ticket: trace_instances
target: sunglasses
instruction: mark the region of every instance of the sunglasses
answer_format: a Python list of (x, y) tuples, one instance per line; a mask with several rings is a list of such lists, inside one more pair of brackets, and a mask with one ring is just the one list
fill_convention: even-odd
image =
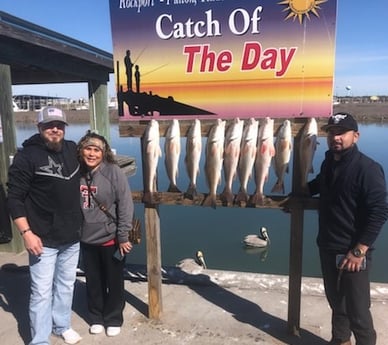
[(44, 130), (56, 128), (60, 130), (64, 130), (66, 125), (65, 124), (65, 123), (58, 121), (50, 121), (52, 122), (41, 124), (40, 127)]

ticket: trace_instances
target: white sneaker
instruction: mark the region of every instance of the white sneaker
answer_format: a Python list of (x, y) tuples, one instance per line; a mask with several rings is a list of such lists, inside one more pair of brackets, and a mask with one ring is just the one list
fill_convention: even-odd
[(104, 326), (100, 324), (94, 324), (90, 326), (89, 331), (92, 334), (99, 334), (103, 332), (104, 330)]
[(65, 343), (68, 344), (75, 344), (79, 342), (82, 338), (76, 331), (71, 328), (61, 334), (61, 335), (63, 338)]
[(121, 327), (114, 327), (110, 326), (112, 327), (107, 327), (107, 331), (106, 332), (107, 336), (110, 336), (111, 337), (119, 335), (121, 331)]

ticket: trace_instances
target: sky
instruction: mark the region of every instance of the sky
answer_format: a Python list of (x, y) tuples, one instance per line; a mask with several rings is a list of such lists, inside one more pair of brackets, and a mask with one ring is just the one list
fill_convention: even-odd
[[(339, 96), (388, 95), (388, 23), (387, 19), (388, 5), (386, 0), (361, 1), (349, 0), (338, 0), (337, 9), (336, 44), (333, 94)], [(0, 0), (0, 10), (25, 20), (99, 48), (108, 52), (113, 53), (109, 6), (109, 0), (68, 0), (64, 1), (40, 0)], [(78, 84), (24, 85), (13, 87), (13, 94), (35, 94), (65, 97), (75, 99), (88, 97), (87, 83)], [(116, 93), (113, 74), (108, 85), (108, 96), (113, 97)]]

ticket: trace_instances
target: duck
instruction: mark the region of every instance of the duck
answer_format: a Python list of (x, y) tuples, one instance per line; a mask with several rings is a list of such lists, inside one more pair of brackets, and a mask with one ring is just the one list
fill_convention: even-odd
[(260, 227), (260, 235), (250, 234), (244, 237), (243, 243), (248, 247), (252, 247), (261, 248), (267, 247), (270, 243), (270, 239), (266, 227)]
[(198, 274), (202, 272), (202, 270), (207, 268), (207, 266), (202, 251), (198, 250), (195, 255), (195, 259), (191, 258), (187, 258), (180, 261), (177, 265), (178, 268), (187, 273), (194, 274)]

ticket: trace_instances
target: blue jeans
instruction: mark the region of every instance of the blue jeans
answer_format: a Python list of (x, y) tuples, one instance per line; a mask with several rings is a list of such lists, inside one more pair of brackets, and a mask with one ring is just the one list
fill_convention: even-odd
[(56, 248), (43, 247), (43, 253), (38, 257), (30, 254), (29, 259), (31, 283), (30, 305), (29, 309), (31, 333), (32, 339), (29, 345), (38, 345), (49, 344), (49, 340), (51, 333), (60, 335), (71, 327), (71, 316), (74, 286), (76, 277), (76, 269), (78, 262), (80, 246), (78, 242), (77, 244), (63, 245)]

